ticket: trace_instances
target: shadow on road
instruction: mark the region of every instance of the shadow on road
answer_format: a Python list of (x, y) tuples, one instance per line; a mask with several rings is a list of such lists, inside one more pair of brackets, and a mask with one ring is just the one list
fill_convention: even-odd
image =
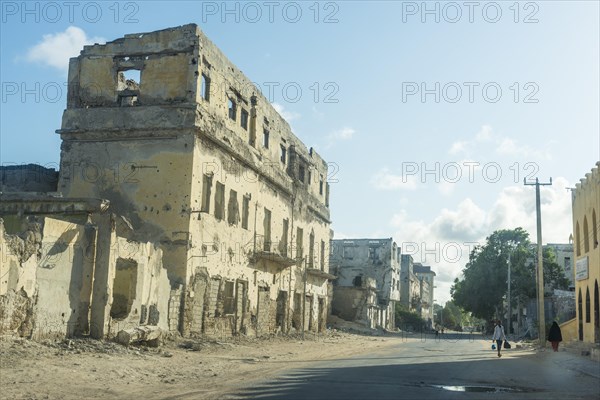
[[(592, 378), (578, 376), (574, 373), (557, 368), (555, 364), (530, 353), (521, 353), (498, 359), (486, 353), (481, 352), (476, 354), (463, 354), (469, 356), (478, 354), (479, 358), (471, 357), (454, 362), (438, 362), (402, 364), (402, 357), (364, 358), (369, 361), (388, 360), (384, 365), (362, 366), (337, 366), (325, 368), (318, 367), (294, 369), (279, 377), (233, 393), (226, 397), (230, 399), (420, 399), (424, 398), (439, 399), (470, 398), (474, 399), (489, 398), (549, 399), (576, 398), (598, 398), (597, 383)], [(458, 388), (465, 387), (473, 390), (454, 391)], [(388, 363), (393, 358), (399, 359), (399, 363)], [(445, 356), (434, 355), (429, 357), (440, 358)], [(582, 383), (575, 386), (576, 378)], [(494, 391), (484, 395), (481, 391)], [(361, 360), (355, 357), (352, 361)], [(418, 357), (404, 357), (409, 359)]]

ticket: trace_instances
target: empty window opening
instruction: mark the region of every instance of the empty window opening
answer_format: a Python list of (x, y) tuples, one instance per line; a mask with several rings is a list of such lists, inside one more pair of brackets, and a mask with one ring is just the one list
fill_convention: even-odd
[(239, 221), (239, 204), (237, 198), (237, 192), (233, 190), (230, 190), (230, 194), (229, 199), (227, 216), (229, 225), (237, 225)]
[(296, 258), (300, 260), (303, 256), (303, 229), (299, 227), (297, 228), (296, 243)]
[(344, 246), (343, 248), (343, 252), (342, 257), (345, 259), (353, 259), (354, 257), (354, 248), (351, 246)]
[(270, 251), (271, 249), (271, 212), (268, 208), (264, 208), (264, 218), (263, 222), (264, 236), (264, 250), (266, 251)]
[(580, 256), (581, 254), (581, 243), (580, 226), (578, 221), (577, 220), (576, 225), (575, 242), (576, 252), (576, 256)]
[(118, 319), (124, 319), (130, 314), (132, 305), (136, 295), (137, 271), (137, 262), (130, 259), (117, 258), (115, 276), (113, 283), (113, 287), (112, 304), (110, 312), (111, 318)]
[(362, 285), (362, 276), (358, 275), (360, 276), (356, 276), (353, 280), (353, 285), (356, 287), (361, 287)]
[(314, 232), (311, 232), (309, 236), (309, 247), (308, 262), (308, 266), (309, 268), (313, 268), (314, 264), (314, 243), (315, 239)]
[(591, 305), (589, 288), (587, 288), (586, 291), (586, 296), (585, 315), (585, 321), (586, 323), (590, 323), (591, 319)]
[(243, 195), (242, 214), (242, 228), (244, 229), (248, 229), (249, 209), (250, 197), (246, 195), (244, 197)]
[(223, 220), (224, 218), (224, 203), (225, 199), (224, 198), (225, 188), (224, 184), (221, 183), (217, 181), (216, 183), (215, 204), (215, 217), (219, 220)]
[(299, 180), (302, 182), (306, 181), (305, 180), (305, 169), (304, 165), (299, 165)]
[(377, 248), (375, 247), (369, 247), (369, 259), (374, 260), (378, 259), (377, 258)]
[(248, 130), (248, 124), (249, 116), (248, 112), (244, 109), (242, 107), (241, 113), (241, 117), (240, 122), (243, 129)]
[(210, 208), (210, 203), (212, 184), (212, 175), (203, 174), (203, 187), (201, 208), (201, 212), (209, 213)]
[(281, 153), (280, 157), (280, 161), (284, 164), (286, 164), (286, 155), (287, 151), (285, 146), (282, 143), (280, 146)]
[(230, 98), (228, 100), (228, 114), (230, 119), (234, 121), (236, 120), (237, 108), (236, 102)]
[(589, 251), (589, 229), (587, 220), (587, 216), (584, 217), (583, 228), (583, 237), (584, 253), (590, 252)]
[(280, 244), (280, 252), (283, 256), (287, 256), (288, 252), (287, 253), (288, 239), (289, 223), (288, 219), (283, 219), (282, 224), (282, 234)]
[(223, 311), (225, 315), (230, 315), (235, 313), (235, 306), (234, 285), (234, 281), (225, 281), (223, 287), (223, 302), (224, 304)]
[(593, 248), (597, 248), (599, 244), (598, 239), (598, 232), (597, 234), (598, 227), (595, 210), (596, 209), (592, 210), (592, 221), (593, 241)]
[(263, 129), (263, 147), (267, 149), (269, 148), (269, 130), (265, 129)]
[[(249, 143), (252, 147), (256, 147), (256, 117), (252, 115), (251, 119), (249, 137)], [(254, 110), (253, 113), (255, 113)]]
[(129, 69), (117, 72), (117, 89), (119, 106), (127, 107), (128, 106), (136, 106), (138, 103), (138, 99), (141, 81), (141, 70), (137, 69)]
[(320, 175), (319, 182), (319, 194), (322, 195), (323, 195), (324, 184), (324, 180), (323, 175)]
[(209, 77), (203, 73), (201, 76), (201, 95), (204, 100), (209, 101), (210, 97), (210, 83), (211, 81)]
[(325, 269), (325, 241), (321, 240), (320, 257), (320, 267), (321, 271), (324, 271)]
[(130, 81), (130, 84), (136, 85), (139, 89), (139, 86), (141, 82), (141, 70), (135, 69), (128, 69), (130, 70), (122, 71), (124, 77), (126, 81)]
[(309, 168), (307, 176), (307, 183), (310, 184), (311, 182), (312, 174), (310, 168)]

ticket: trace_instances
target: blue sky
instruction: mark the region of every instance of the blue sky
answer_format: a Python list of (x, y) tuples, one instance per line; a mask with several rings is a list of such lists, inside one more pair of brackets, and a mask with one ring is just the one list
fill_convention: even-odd
[(150, 31), (195, 22), (245, 74), (267, 93), (273, 87), (271, 100), (299, 137), (330, 161), (331, 207), (335, 237), (392, 237), (417, 260), (432, 266), (438, 274), (437, 300), (448, 301), (450, 282), (460, 274), (473, 242), (480, 242), (495, 229), (524, 226), (535, 240), (534, 189), (522, 183), (524, 177), (553, 178), (554, 185), (542, 190), (544, 242), (566, 243), (572, 230), (569, 189), (600, 160), (599, 121), (599, 3), (595, 1), (474, 2), (471, 8), (463, 2), (373, 2), (359, 1), (317, 2), (86, 2), (2, 2), (0, 66), (2, 84), (0, 161), (3, 165), (33, 163), (56, 166), (60, 155), (58, 130), (66, 100), (67, 58), (77, 55), (84, 44), (113, 40), (129, 33)]

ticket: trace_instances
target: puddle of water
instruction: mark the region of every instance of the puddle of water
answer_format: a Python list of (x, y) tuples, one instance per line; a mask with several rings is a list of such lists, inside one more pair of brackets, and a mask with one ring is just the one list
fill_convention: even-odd
[(503, 392), (520, 392), (523, 391), (516, 388), (499, 387), (491, 386), (459, 386), (437, 385), (431, 385), (434, 387), (449, 391), (462, 392), (496, 392), (494, 393)]

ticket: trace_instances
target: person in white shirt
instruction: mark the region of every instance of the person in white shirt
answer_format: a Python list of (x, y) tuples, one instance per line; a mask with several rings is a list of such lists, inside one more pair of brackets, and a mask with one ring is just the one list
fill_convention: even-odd
[(497, 319), (492, 340), (496, 342), (498, 357), (502, 357), (501, 352), (503, 341), (507, 339), (506, 338), (501, 321)]

